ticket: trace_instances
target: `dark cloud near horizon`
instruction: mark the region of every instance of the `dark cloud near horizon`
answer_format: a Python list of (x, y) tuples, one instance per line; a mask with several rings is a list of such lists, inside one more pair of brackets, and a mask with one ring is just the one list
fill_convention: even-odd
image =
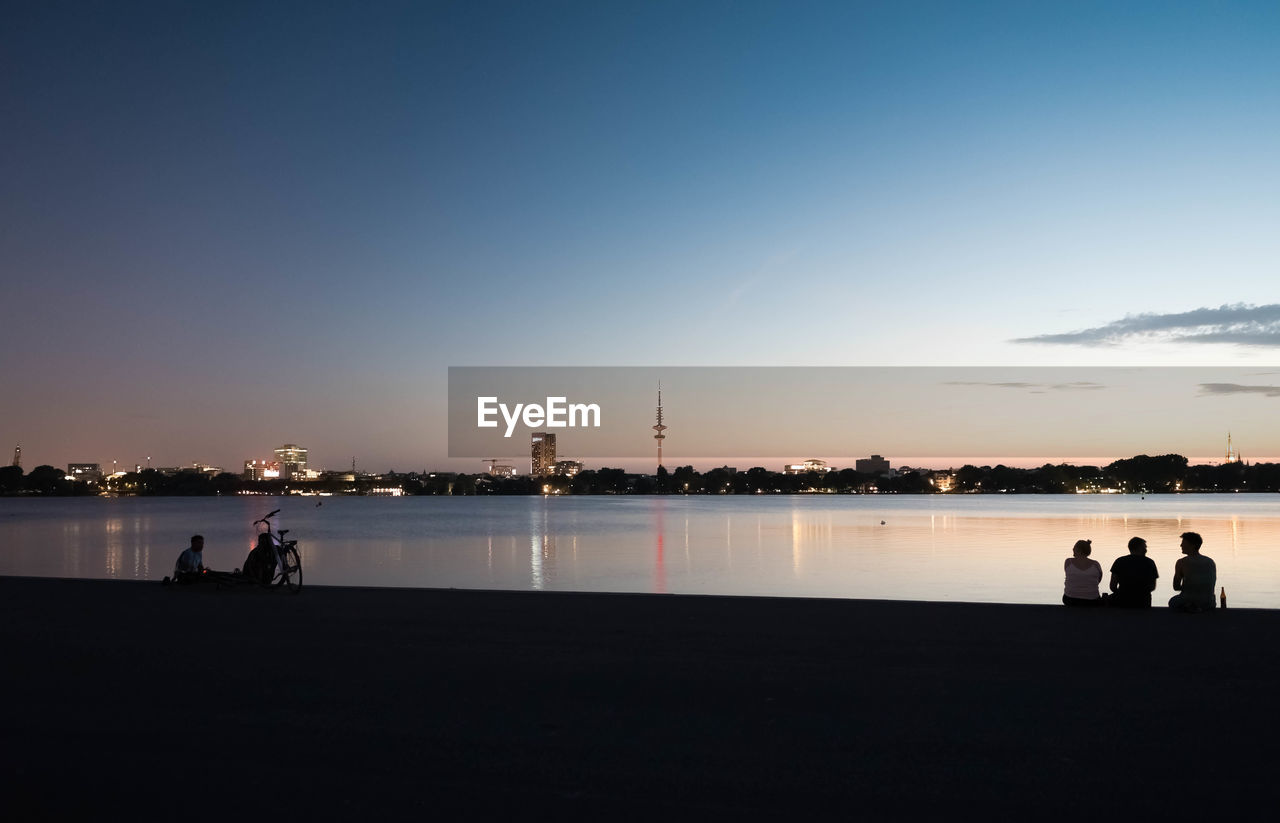
[(1248, 346), (1280, 346), (1280, 303), (1257, 306), (1242, 304), (1225, 304), (1216, 308), (1207, 307), (1179, 313), (1127, 315), (1122, 319), (1105, 325), (1073, 332), (1038, 335), (1014, 339), (1009, 342), (1087, 346), (1113, 346), (1139, 337), (1174, 342), (1218, 343)]
[(1241, 394), (1255, 394), (1267, 397), (1280, 397), (1280, 386), (1248, 385), (1229, 383), (1203, 383), (1199, 385), (1201, 395), (1212, 395), (1217, 396)]
[(948, 381), (943, 385), (958, 386), (973, 386), (1032, 390), (1031, 393), (1043, 393), (1047, 391), (1065, 391), (1098, 390), (1108, 388), (1104, 385), (1085, 381), (1077, 381), (1066, 383), (1050, 384), (1015, 381)]

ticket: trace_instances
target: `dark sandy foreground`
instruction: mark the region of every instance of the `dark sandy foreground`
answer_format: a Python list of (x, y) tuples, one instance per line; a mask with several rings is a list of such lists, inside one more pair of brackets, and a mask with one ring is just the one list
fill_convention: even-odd
[(266, 813), (331, 818), (374, 814), (381, 818), (589, 817), (597, 819), (838, 817), (855, 819), (1112, 817), (1125, 810), (1175, 816), (1271, 816), (1279, 788), (1280, 611), (1238, 610), (1202, 615), (1067, 610), (1061, 607), (633, 595), (309, 588), (300, 595), (179, 590), (148, 583), (0, 578), (3, 667), (3, 805), (23, 817), (133, 814), (179, 820)]

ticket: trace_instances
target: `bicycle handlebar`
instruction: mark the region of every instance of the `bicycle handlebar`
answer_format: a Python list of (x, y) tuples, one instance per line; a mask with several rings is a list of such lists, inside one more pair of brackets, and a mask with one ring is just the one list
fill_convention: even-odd
[(277, 509), (264, 516), (264, 517), (258, 520), (254, 521), (254, 525), (261, 523), (265, 523), (272, 517), (280, 512), (280, 509)]

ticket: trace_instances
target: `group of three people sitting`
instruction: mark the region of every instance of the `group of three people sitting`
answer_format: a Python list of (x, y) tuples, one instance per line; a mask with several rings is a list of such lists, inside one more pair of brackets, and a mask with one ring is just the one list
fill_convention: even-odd
[[(1065, 578), (1063, 604), (1069, 606), (1099, 606), (1104, 605), (1133, 608), (1147, 608), (1151, 606), (1151, 593), (1155, 590), (1158, 573), (1155, 562), (1146, 556), (1147, 546), (1145, 539), (1134, 537), (1128, 543), (1129, 554), (1116, 559), (1111, 568), (1110, 593), (1099, 595), (1099, 587), (1102, 581), (1102, 568), (1098, 562), (1090, 559), (1091, 540), (1078, 540), (1073, 547), (1073, 556), (1064, 562)], [(1176, 593), (1168, 603), (1170, 608), (1185, 611), (1211, 610), (1215, 607), (1216, 565), (1212, 559), (1200, 553), (1204, 540), (1196, 531), (1181, 534), (1181, 551), (1185, 555), (1176, 562), (1172, 586)]]
[[(268, 533), (261, 533), (254, 548), (250, 552), (244, 564), (243, 570), (237, 569), (231, 573), (211, 571), (203, 565), (204, 537), (198, 534), (191, 537), (189, 547), (182, 552), (176, 562), (172, 581), (181, 584), (189, 584), (209, 580), (220, 582), (244, 581), (270, 584), (277, 564), (272, 538)], [(165, 578), (167, 584), (171, 578)]]

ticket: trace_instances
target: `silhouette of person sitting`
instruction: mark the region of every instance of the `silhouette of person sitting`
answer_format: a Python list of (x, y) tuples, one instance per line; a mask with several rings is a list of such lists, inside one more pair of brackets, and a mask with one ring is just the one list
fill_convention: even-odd
[(1198, 533), (1188, 532), (1181, 535), (1181, 550), (1185, 556), (1176, 561), (1172, 588), (1179, 593), (1169, 600), (1169, 608), (1182, 611), (1195, 612), (1215, 609), (1214, 594), (1216, 582), (1216, 565), (1212, 559), (1199, 553), (1204, 540)]
[(204, 545), (204, 536), (196, 534), (191, 537), (190, 546), (181, 553), (175, 565), (173, 576), (173, 581), (182, 584), (198, 582), (205, 571), (202, 554)]
[(265, 585), (270, 583), (276, 566), (276, 560), (271, 535), (262, 532), (258, 537), (257, 543), (246, 559), (242, 572), (243, 576), (254, 582)]
[(1147, 545), (1145, 540), (1135, 536), (1128, 543), (1129, 554), (1118, 558), (1112, 564), (1109, 585), (1112, 594), (1103, 596), (1109, 606), (1133, 608), (1149, 608), (1151, 604), (1151, 593), (1155, 590), (1158, 573), (1156, 565), (1147, 555)]
[(1100, 564), (1088, 558), (1091, 551), (1091, 540), (1078, 540), (1073, 547), (1073, 556), (1064, 562), (1065, 579), (1063, 601), (1065, 606), (1102, 606), (1098, 588), (1102, 578), (1102, 570)]

